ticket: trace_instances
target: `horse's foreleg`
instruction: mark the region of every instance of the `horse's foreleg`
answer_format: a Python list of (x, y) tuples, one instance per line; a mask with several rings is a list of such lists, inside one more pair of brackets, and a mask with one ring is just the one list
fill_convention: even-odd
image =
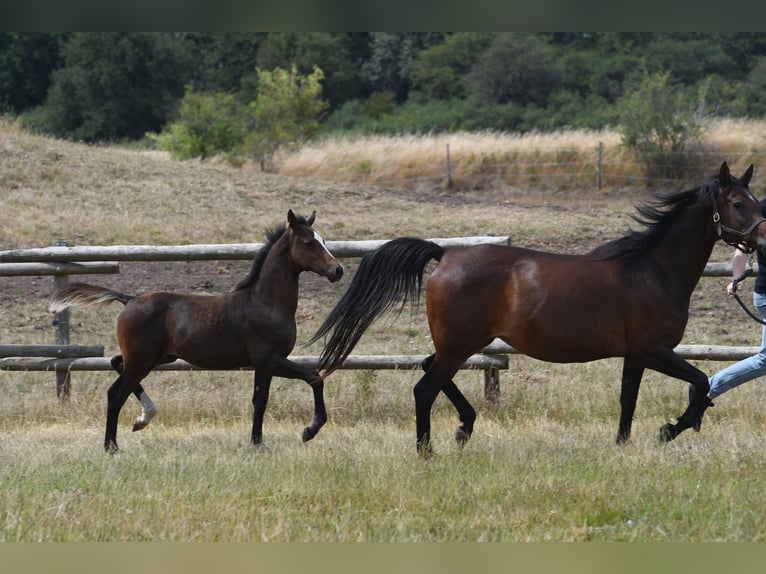
[(619, 445), (626, 442), (630, 439), (631, 430), (640, 384), (644, 371), (644, 366), (635, 362), (631, 359), (625, 358), (623, 365), (621, 388), (620, 401), (621, 409), (618, 432), (616, 441)]
[(327, 422), (327, 413), (323, 395), (324, 381), (317, 370), (301, 366), (282, 356), (277, 356), (272, 358), (269, 364), (269, 369), (272, 375), (291, 379), (299, 379), (303, 380), (311, 386), (314, 398), (314, 413), (312, 421), (304, 430), (302, 434), (303, 441), (306, 442), (314, 438), (321, 428)]
[(254, 378), (254, 391), (252, 400), (253, 408), (253, 419), (251, 435), (251, 442), (254, 446), (262, 444), (262, 433), (263, 419), (269, 397), (271, 379), (271, 375), (263, 375), (256, 371)]
[(312, 439), (316, 435), (327, 420), (327, 416), (323, 393), (324, 382), (319, 382), (311, 385), (314, 398), (314, 415), (311, 424), (304, 429), (302, 436), (303, 443)]
[[(441, 389), (456, 409), (458, 413), (461, 424), (457, 429), (455, 435), (455, 440), (462, 446), (470, 439), (476, 418), (476, 412), (470, 403), (458, 388), (454, 381), (451, 380)], [(421, 366), (426, 372), (433, 361), (435, 355), (432, 354), (424, 360)]]

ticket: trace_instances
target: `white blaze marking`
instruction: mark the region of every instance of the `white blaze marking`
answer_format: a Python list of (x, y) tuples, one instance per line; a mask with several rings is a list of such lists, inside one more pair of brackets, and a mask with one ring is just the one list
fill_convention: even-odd
[(314, 236), (315, 238), (322, 246), (327, 254), (331, 256), (329, 257), (334, 257), (328, 250), (322, 237), (318, 232), (314, 230)]

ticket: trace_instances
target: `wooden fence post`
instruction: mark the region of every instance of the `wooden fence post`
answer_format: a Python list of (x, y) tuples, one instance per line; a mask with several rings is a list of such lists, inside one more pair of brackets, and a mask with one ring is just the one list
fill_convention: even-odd
[(603, 147), (603, 143), (599, 142), (597, 150), (596, 178), (597, 189), (601, 190), (602, 186), (602, 163)]
[[(70, 345), (70, 333), (69, 329), (70, 315), (70, 310), (66, 309), (54, 314), (53, 323), (57, 345)], [(64, 400), (68, 400), (70, 395), (71, 375), (70, 371), (56, 371), (56, 393), (58, 398)], [(69, 281), (69, 276), (65, 274), (54, 275), (54, 293), (65, 286)], [(69, 246), (68, 242), (63, 240), (58, 240), (54, 242), (54, 246)]]
[(484, 394), (485, 398), (488, 402), (495, 403), (498, 401), (500, 393), (500, 385), (499, 380), (500, 374), (500, 370), (495, 367), (484, 370)]

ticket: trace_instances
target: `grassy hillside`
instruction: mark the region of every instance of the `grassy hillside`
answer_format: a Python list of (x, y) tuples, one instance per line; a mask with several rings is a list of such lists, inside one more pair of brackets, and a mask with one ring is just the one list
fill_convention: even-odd
[[(265, 449), (249, 447), (251, 375), (225, 372), (152, 374), (144, 384), (161, 409), (155, 421), (141, 433), (129, 432), (139, 405), (132, 398), (122, 412), (118, 437), (124, 452), (113, 458), (101, 453), (106, 388), (114, 378), (108, 373), (74, 373), (72, 398), (66, 405), (56, 400), (51, 375), (0, 372), (0, 507), (5, 511), (0, 540), (218, 541), (663, 540), (763, 540), (766, 485), (762, 381), (745, 386), (717, 401), (701, 434), (687, 432), (670, 446), (656, 443), (657, 429), (686, 406), (686, 385), (649, 372), (640, 391), (632, 444), (615, 447), (621, 362), (609, 360), (582, 365), (554, 365), (518, 357), (503, 374), (500, 402), (491, 406), (484, 401), (479, 373), (460, 373), (456, 380), (480, 413), (473, 439), (462, 452), (451, 441), (457, 417), (444, 399), (438, 399), (434, 414), (435, 460), (425, 463), (415, 456), (412, 387), (419, 375), (407, 372), (337, 372), (326, 385), (330, 421), (313, 442), (302, 446), (299, 433), (311, 417), (310, 391), (304, 383), (276, 380), (264, 427)], [(82, 145), (31, 136), (0, 120), (0, 249), (46, 246), (61, 238), (78, 245), (213, 243), (260, 241), (266, 228), (282, 222), (289, 207), (304, 214), (317, 209), (317, 229), (328, 239), (509, 234), (517, 245), (563, 252), (581, 252), (622, 234), (632, 224), (633, 203), (647, 197), (645, 188), (494, 186), (473, 190), (374, 183), (375, 165), (368, 171), (373, 181), (359, 181), (337, 169), (335, 153), (345, 153), (358, 162), (384, 154), (396, 174), (440, 159), (425, 160), (421, 139), (356, 141), (349, 148), (332, 141), (282, 160), (280, 176), (213, 162), (173, 162), (162, 154)], [(85, 279), (131, 292), (165, 289), (202, 293), (225, 292), (248, 271), (249, 262), (124, 263), (119, 275)], [(47, 309), (51, 278), (0, 278), (0, 343), (52, 343), (53, 334)], [(703, 278), (694, 297), (686, 343), (755, 344), (761, 332), (723, 294), (725, 279)], [(359, 353), (429, 353), (431, 346), (422, 309), (381, 321), (360, 341)], [(334, 286), (317, 277), (304, 276), (298, 314), (300, 343), (306, 340), (345, 289), (348, 277)], [(113, 328), (118, 306), (97, 310), (73, 309), (72, 342), (105, 345), (107, 355), (118, 352)], [(760, 153), (759, 124), (748, 132), (742, 124), (716, 136), (721, 153), (709, 166), (712, 173), (726, 158), (738, 174)], [(576, 144), (564, 134), (535, 139), (542, 153), (555, 153), (557, 137), (568, 148)], [(494, 151), (534, 147), (508, 136), (492, 136)], [(299, 158), (322, 153), (313, 172), (299, 173)], [(756, 161), (755, 192), (763, 196), (762, 161)], [(731, 249), (718, 245), (712, 260), (727, 261)], [(462, 138), (450, 146), (460, 162)], [(710, 373), (724, 364), (697, 362)], [(295, 349), (303, 355), (318, 351), (318, 345)], [(443, 152), (443, 139), (427, 144)], [(357, 262), (346, 261), (351, 277)], [(472, 143), (476, 158), (483, 144)]]

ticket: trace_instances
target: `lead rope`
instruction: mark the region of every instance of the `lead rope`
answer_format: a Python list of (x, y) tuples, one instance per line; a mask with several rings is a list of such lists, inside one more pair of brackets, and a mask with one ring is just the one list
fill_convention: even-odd
[(733, 295), (738, 303), (751, 319), (762, 325), (766, 325), (766, 321), (761, 317), (752, 312), (743, 302), (737, 293), (739, 283), (749, 276), (753, 274), (752, 266), (747, 269), (737, 278), (733, 280), (732, 289)]

